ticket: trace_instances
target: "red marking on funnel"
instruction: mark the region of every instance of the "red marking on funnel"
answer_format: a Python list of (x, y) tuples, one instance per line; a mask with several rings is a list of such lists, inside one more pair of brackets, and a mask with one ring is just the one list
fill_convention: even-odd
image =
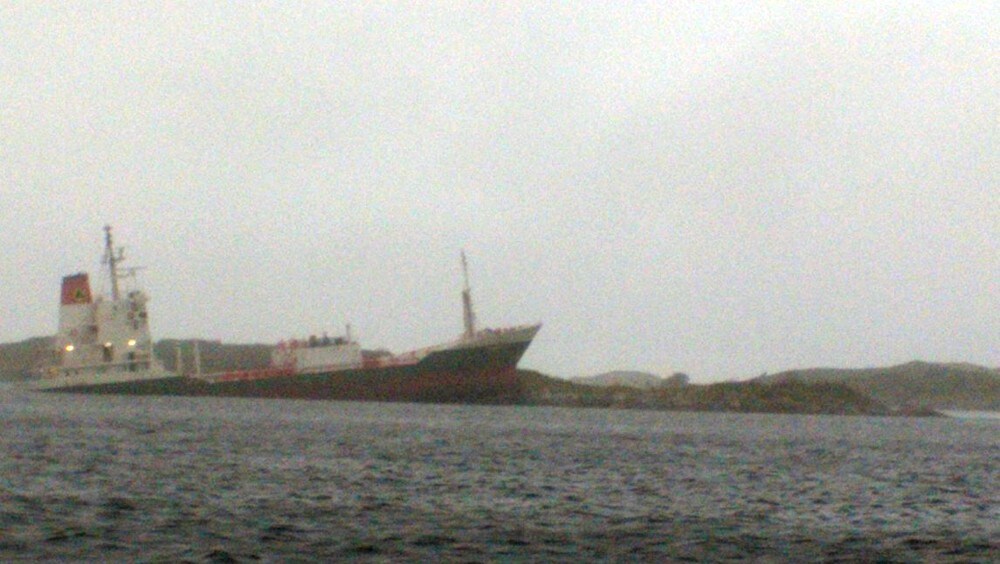
[(65, 276), (62, 283), (61, 304), (66, 305), (87, 304), (92, 303), (92, 296), (89, 283), (89, 276), (85, 273), (80, 273), (75, 275)]

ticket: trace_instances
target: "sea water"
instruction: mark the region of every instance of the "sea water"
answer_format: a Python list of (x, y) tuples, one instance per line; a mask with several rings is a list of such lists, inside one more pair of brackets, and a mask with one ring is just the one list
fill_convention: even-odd
[(745, 557), (757, 560), (989, 561), (1000, 558), (1000, 420), (983, 419), (744, 415), (527, 407), (495, 407), (269, 400), (95, 396), (32, 393), (0, 387), (0, 560), (259, 561), (354, 560), (720, 560)]

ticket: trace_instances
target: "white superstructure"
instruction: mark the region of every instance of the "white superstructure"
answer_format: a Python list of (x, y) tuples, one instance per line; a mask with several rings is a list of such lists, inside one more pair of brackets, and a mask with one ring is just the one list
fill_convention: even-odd
[(312, 337), (308, 340), (298, 341), (294, 340), (280, 343), (272, 353), (272, 367), (288, 369), (297, 373), (307, 373), (354, 369), (362, 367), (362, 351), (359, 344), (346, 338), (331, 339), (325, 336), (321, 338)]
[(123, 249), (114, 249), (110, 226), (106, 226), (104, 263), (108, 268), (111, 284), (111, 297), (92, 295), (88, 273), (78, 273), (63, 278), (59, 317), (59, 329), (54, 342), (57, 363), (44, 372), (36, 387), (44, 389), (166, 377), (172, 375), (163, 369), (153, 354), (153, 342), (150, 335), (146, 294), (137, 290), (121, 295), (120, 278), (134, 274), (134, 270), (122, 271), (119, 266), (124, 259)]

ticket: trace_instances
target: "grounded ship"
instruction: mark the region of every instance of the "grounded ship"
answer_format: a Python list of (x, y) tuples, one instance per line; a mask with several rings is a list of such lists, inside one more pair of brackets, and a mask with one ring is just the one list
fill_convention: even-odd
[(202, 374), (197, 353), (190, 373), (183, 374), (167, 371), (155, 356), (150, 335), (146, 294), (138, 290), (121, 293), (120, 279), (134, 275), (136, 269), (122, 269), (123, 251), (114, 247), (110, 227), (105, 227), (105, 252), (103, 261), (110, 276), (111, 296), (93, 296), (86, 272), (63, 277), (58, 333), (55, 340), (56, 361), (33, 382), (33, 389), (47, 391), (141, 395), (174, 395), (396, 401), (508, 403), (518, 399), (516, 365), (540, 328), (540, 324), (477, 330), (472, 304), (466, 261), (462, 254), (464, 333), (455, 341), (398, 355), (369, 353), (348, 335), (342, 337), (285, 341), (274, 347), (270, 368)]

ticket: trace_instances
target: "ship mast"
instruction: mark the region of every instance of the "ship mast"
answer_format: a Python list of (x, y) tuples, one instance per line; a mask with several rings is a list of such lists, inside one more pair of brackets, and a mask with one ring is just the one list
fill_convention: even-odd
[(118, 276), (118, 263), (124, 260), (123, 252), (120, 248), (116, 254), (113, 244), (110, 225), (105, 225), (104, 230), (106, 235), (105, 240), (106, 245), (105, 252), (104, 261), (108, 266), (110, 277), (112, 295), (112, 299), (116, 301), (120, 299), (119, 283)]
[(464, 285), (462, 293), (464, 328), (464, 337), (472, 337), (475, 333), (475, 315), (473, 310), (466, 255), (463, 249), (461, 252), (461, 260), (464, 279)]

